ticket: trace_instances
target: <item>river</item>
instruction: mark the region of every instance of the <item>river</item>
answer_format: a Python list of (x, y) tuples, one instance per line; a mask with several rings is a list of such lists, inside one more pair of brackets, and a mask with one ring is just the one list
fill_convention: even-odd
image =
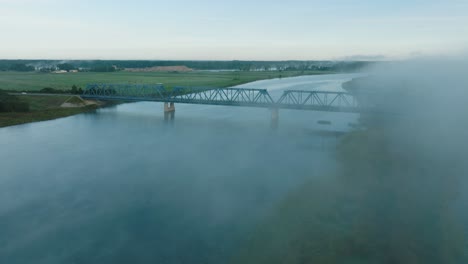
[[(268, 109), (176, 104), (175, 122), (164, 122), (162, 103), (141, 102), (120, 105), (70, 117), (0, 129), (0, 263), (101, 263), (226, 263), (262, 218), (268, 215), (288, 193), (311, 177), (324, 177), (335, 168), (334, 147), (339, 139), (336, 133), (350, 131), (349, 124), (357, 121), (358, 116), (354, 114), (285, 110), (280, 110), (279, 128), (275, 130), (270, 129), (270, 113)], [(339, 91), (342, 83), (358, 75), (336, 74), (299, 77), (260, 81), (240, 86), (251, 88), (267, 88), (276, 100), (284, 89), (309, 89)], [(327, 125), (317, 123), (324, 120), (332, 123)], [(332, 133), (320, 134), (316, 131), (327, 131)]]

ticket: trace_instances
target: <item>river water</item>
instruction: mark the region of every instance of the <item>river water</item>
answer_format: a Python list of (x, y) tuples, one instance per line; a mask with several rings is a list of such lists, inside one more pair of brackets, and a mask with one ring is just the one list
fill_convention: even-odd
[[(66, 118), (5, 128), (0, 129), (0, 263), (226, 263), (263, 217), (267, 216), (289, 192), (312, 177), (326, 177), (335, 167), (334, 148), (339, 139), (335, 132), (346, 132), (359, 116), (352, 114), (280, 110), (279, 129), (270, 129), (270, 113), (268, 109), (177, 104), (175, 122), (164, 122), (162, 103), (141, 102), (120, 105)], [(336, 74), (268, 80), (242, 85), (249, 88), (267, 88), (276, 100), (284, 89), (309, 89), (340, 91), (342, 83), (356, 76), (351, 74)], [(318, 124), (321, 120), (331, 121), (329, 125)], [(323, 134), (316, 131), (333, 132)]]

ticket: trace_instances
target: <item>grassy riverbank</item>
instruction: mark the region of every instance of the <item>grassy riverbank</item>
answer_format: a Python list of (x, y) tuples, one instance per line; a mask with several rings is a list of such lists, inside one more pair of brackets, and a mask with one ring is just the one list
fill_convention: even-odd
[(95, 110), (97, 107), (92, 105), (84, 107), (68, 108), (61, 107), (61, 104), (70, 98), (70, 96), (61, 95), (51, 96), (42, 96), (38, 95), (32, 96), (21, 95), (23, 96), (17, 96), (17, 100), (29, 104), (29, 111), (25, 112), (6, 112), (0, 113), (0, 127), (3, 127), (28, 123), (49, 120), (64, 117)]

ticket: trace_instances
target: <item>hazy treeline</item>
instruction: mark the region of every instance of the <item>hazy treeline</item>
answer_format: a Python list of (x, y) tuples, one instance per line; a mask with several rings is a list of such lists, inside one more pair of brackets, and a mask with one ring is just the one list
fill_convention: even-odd
[(183, 65), (198, 70), (234, 70), (247, 71), (262, 70), (269, 71), (308, 70), (325, 71), (348, 72), (357, 71), (375, 62), (357, 61), (162, 61), (140, 60), (108, 60), (104, 61), (100, 60), (87, 61), (79, 60), (62, 61), (52, 60), (0, 60), (0, 71), (41, 71), (45, 72), (59, 70), (74, 70), (98, 72), (111, 72), (126, 68), (144, 68), (162, 66), (178, 66)]

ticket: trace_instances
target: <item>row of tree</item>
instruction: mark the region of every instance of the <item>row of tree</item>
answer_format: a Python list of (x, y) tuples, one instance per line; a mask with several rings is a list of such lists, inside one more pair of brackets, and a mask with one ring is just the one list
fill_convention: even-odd
[[(82, 88), (75, 85), (73, 85), (70, 90), (54, 89), (56, 88), (47, 87), (40, 90), (39, 89), (39, 93), (43, 93), (58, 94), (81, 94), (83, 93), (83, 89)], [(35, 93), (37, 91), (28, 91), (31, 93)]]
[(268, 61), (174, 61), (164, 61), (116, 60), (102, 61), (98, 60), (90, 61), (84, 61), (76, 60), (64, 62), (63, 61), (41, 60), (0, 60), (0, 71), (31, 71), (38, 70), (44, 72), (48, 72), (56, 70), (63, 70), (68, 71), (75, 70), (97, 72), (112, 72), (127, 68), (144, 68), (162, 66), (179, 66), (183, 65), (198, 70), (233, 70), (250, 71), (255, 70), (300, 71), (307, 70), (326, 71), (347, 72), (360, 70), (373, 62), (362, 61)]
[(24, 72), (28, 72), (35, 71), (35, 67), (31, 66), (32, 65), (27, 65), (23, 63), (13, 63), (11, 64), (0, 64), (0, 70), (3, 71), (13, 71)]

